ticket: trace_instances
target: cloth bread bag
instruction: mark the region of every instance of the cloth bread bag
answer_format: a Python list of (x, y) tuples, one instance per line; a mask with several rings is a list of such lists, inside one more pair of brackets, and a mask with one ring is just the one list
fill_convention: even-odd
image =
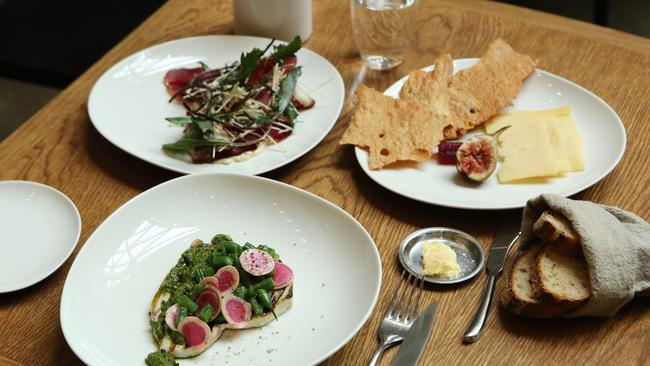
[(521, 226), (521, 243), (526, 244), (534, 237), (532, 229), (535, 222), (545, 210), (551, 210), (563, 215), (570, 221), (580, 240), (589, 271), (592, 295), (589, 301), (566, 316), (573, 317), (586, 316), (611, 317), (637, 294), (650, 289), (650, 224), (636, 215), (615, 207), (596, 204), (588, 201), (573, 200), (553, 194), (544, 194), (528, 201), (524, 211)]

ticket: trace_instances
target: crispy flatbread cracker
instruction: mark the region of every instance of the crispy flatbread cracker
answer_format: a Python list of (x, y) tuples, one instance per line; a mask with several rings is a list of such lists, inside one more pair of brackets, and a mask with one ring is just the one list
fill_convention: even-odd
[(369, 149), (369, 168), (375, 170), (398, 161), (424, 161), (429, 159), (433, 148), (443, 139), (441, 122), (434, 110), (423, 104), (413, 101), (396, 99), (386, 96), (376, 90), (360, 85), (356, 93), (356, 107), (350, 123), (339, 144), (350, 144)]
[(486, 52), (475, 65), (452, 76), (453, 61), (449, 55), (442, 56), (436, 62), (436, 71), (429, 73), (418, 71), (411, 74), (400, 93), (401, 98), (427, 103), (439, 113), (448, 116), (451, 124), (444, 127), (444, 138), (456, 138), (492, 117), (502, 108), (508, 106), (517, 95), (522, 83), (533, 71), (537, 62), (530, 57), (516, 52), (504, 40), (498, 39), (490, 44)]

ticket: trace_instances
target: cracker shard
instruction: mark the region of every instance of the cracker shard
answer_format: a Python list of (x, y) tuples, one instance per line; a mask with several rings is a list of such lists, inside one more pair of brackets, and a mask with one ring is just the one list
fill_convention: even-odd
[(356, 107), (349, 126), (339, 144), (353, 144), (369, 150), (369, 168), (374, 170), (399, 161), (424, 161), (429, 159), (433, 148), (443, 139), (441, 121), (433, 109), (421, 103), (415, 101), (395, 99), (384, 95), (376, 90), (360, 85), (356, 93)]
[(449, 117), (449, 124), (444, 126), (444, 138), (456, 138), (495, 115), (499, 110), (511, 104), (512, 100), (516, 97), (523, 82), (533, 71), (537, 62), (530, 57), (516, 52), (504, 40), (498, 39), (490, 44), (486, 52), (476, 64), (453, 75), (453, 61), (450, 55), (444, 55), (436, 60), (434, 72), (414, 71), (404, 85), (400, 93), (401, 98), (426, 103), (438, 113)]

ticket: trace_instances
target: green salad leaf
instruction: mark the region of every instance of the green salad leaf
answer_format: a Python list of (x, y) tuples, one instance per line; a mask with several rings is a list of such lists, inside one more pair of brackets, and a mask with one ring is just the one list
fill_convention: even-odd
[(281, 113), (286, 109), (290, 102), (298, 79), (301, 74), (301, 67), (296, 67), (290, 71), (282, 81), (277, 96), (278, 112)]
[(163, 150), (168, 150), (182, 152), (187, 152), (192, 150), (193, 148), (203, 146), (214, 146), (229, 145), (229, 143), (225, 141), (221, 140), (211, 140), (199, 138), (183, 137), (177, 141), (178, 142), (163, 145)]
[(241, 69), (240, 74), (240, 80), (244, 80), (248, 78), (253, 72), (257, 66), (257, 64), (261, 57), (263, 53), (263, 51), (255, 47), (252, 51), (241, 55), (240, 60), (240, 65)]
[(301, 48), (302, 42), (300, 37), (296, 36), (293, 41), (285, 45), (280, 45), (274, 46), (274, 52), (270, 56), (270, 58), (276, 61), (283, 60), (293, 55)]

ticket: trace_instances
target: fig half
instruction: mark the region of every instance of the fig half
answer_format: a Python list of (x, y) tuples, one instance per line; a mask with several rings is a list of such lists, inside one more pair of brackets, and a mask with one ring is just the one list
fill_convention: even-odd
[(456, 153), (457, 163), (456, 167), (459, 173), (472, 181), (481, 182), (487, 179), (495, 171), (497, 163), (496, 148), (496, 144), (492, 136), (486, 135), (475, 136), (469, 139), (462, 144)]

